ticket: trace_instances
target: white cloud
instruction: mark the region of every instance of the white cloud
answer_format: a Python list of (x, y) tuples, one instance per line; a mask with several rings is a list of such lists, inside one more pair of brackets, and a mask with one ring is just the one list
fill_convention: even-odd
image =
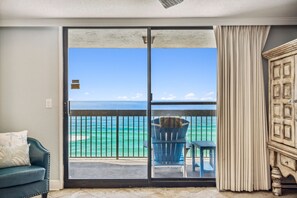
[(214, 95), (214, 92), (212, 91), (207, 93), (206, 92), (205, 96), (210, 96)]
[(165, 96), (161, 97), (161, 100), (173, 100), (177, 97), (172, 94), (167, 95), (169, 96)]
[(89, 95), (91, 93), (87, 92), (84, 92), (84, 95)]
[(184, 98), (188, 100), (192, 100), (197, 99), (195, 96), (195, 94), (191, 92), (191, 93), (186, 94), (184, 97)]
[(143, 94), (141, 93), (136, 93), (135, 95), (130, 97), (128, 96), (118, 96), (117, 98), (121, 100), (139, 100), (143, 99)]
[(129, 97), (127, 96), (118, 96), (118, 99), (123, 100), (129, 100)]
[(199, 98), (200, 101), (216, 101), (215, 94), (215, 92), (211, 91), (205, 94), (204, 95), (204, 96)]
[(130, 98), (134, 100), (142, 98), (143, 94), (141, 93), (136, 93), (136, 95)]
[(198, 99), (201, 101), (215, 101), (215, 98), (213, 97), (202, 97)]

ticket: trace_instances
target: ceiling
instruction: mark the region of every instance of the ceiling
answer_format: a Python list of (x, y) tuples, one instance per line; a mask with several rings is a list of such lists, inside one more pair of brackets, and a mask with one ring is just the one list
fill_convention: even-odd
[[(69, 29), (68, 40), (68, 46), (71, 48), (146, 48), (147, 46), (143, 40), (143, 36), (146, 36), (146, 29)], [(216, 47), (214, 34), (213, 30), (152, 30), (152, 35), (154, 38), (152, 45), (152, 48), (214, 48)]]
[(297, 18), (297, 0), (185, 0), (182, 3), (170, 8), (165, 9), (158, 0), (0, 0), (0, 19), (24, 19), (28, 18), (33, 19), (52, 19), (63, 18), (67, 19), (72, 18), (173, 18), (196, 17), (201, 18), (210, 17), (245, 18), (267, 18), (271, 17), (276, 18)]

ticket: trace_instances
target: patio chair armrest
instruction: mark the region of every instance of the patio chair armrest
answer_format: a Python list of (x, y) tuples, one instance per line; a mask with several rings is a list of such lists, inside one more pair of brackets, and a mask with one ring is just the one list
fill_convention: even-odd
[(186, 140), (184, 139), (179, 139), (177, 140), (161, 140), (153, 141), (152, 144), (157, 144), (172, 143), (186, 143)]

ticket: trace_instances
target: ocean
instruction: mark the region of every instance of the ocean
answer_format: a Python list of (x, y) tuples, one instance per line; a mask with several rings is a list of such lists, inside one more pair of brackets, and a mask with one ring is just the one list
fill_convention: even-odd
[[(147, 102), (145, 101), (70, 101), (70, 109), (75, 110), (146, 110), (147, 108)], [(152, 105), (152, 109), (164, 109), (169, 110), (167, 109), (176, 110), (214, 110), (216, 109), (216, 105)]]
[[(103, 116), (95, 116), (91, 115), (75, 116), (69, 116), (69, 157), (74, 158), (113, 158), (118, 157), (122, 158), (127, 157), (147, 157), (147, 149), (144, 144), (147, 140), (147, 116), (139, 115), (128, 116), (124, 115), (119, 116), (115, 115)], [(168, 105), (164, 106), (152, 106), (152, 110), (197, 110), (194, 115), (181, 116), (190, 122), (187, 132), (187, 141), (216, 141), (216, 116), (212, 114), (207, 114), (205, 110), (216, 110), (216, 105)], [(144, 101), (89, 101), (85, 102), (81, 101), (70, 101), (70, 110), (146, 110), (148, 104)]]

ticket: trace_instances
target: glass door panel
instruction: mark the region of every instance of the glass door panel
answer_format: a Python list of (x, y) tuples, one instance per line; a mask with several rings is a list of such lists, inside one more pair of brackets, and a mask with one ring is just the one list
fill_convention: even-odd
[(147, 104), (146, 100), (147, 96), (147, 48), (143, 41), (143, 36), (146, 36), (146, 29), (92, 29), (69, 29), (68, 36), (68, 81), (69, 109), (68, 150), (68, 169), (69, 179), (147, 179), (147, 149), (143, 146), (147, 139), (147, 118), (146, 114)]
[(152, 165), (152, 178), (197, 178), (204, 177), (211, 178), (215, 177), (215, 157), (216, 127), (216, 51), (213, 30), (151, 30), (152, 39), (151, 58), (152, 63), (151, 76), (151, 83), (153, 99), (151, 103), (152, 115), (151, 119)]

